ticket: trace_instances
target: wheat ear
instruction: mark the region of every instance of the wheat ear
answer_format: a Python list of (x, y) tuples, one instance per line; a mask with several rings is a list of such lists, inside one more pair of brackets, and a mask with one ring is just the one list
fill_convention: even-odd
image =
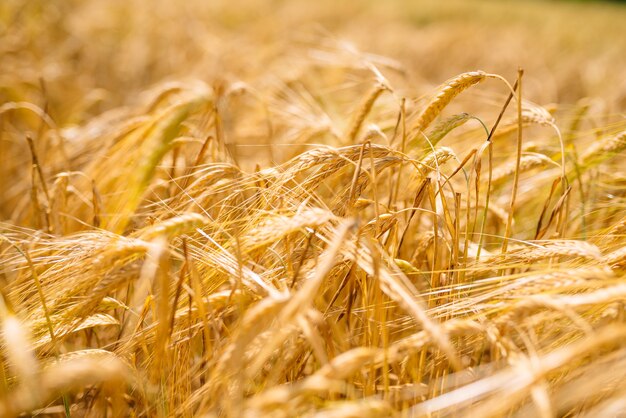
[(425, 130), (448, 104), (460, 93), (470, 87), (484, 80), (488, 76), (484, 71), (473, 71), (458, 75), (441, 86), (438, 92), (428, 104), (420, 113), (412, 127), (411, 131), (421, 131)]

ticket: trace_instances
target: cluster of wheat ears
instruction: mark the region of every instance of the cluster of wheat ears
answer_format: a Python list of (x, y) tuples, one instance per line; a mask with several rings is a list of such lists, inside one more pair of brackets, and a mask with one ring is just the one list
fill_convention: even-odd
[[(23, 413), (80, 416), (386, 417), (609, 416), (626, 409), (626, 173), (623, 165), (626, 147), (626, 121), (603, 114), (589, 100), (565, 109), (541, 107), (525, 99), (523, 70), (512, 80), (480, 70), (459, 74), (421, 98), (410, 95), (411, 86), (386, 76), (397, 71), (392, 62), (348, 48), (339, 52), (326, 49), (278, 79), (260, 86), (232, 79), (159, 83), (127, 105), (60, 127), (51, 115), (54, 103), (7, 100), (0, 104), (0, 166), (3, 220), (0, 224), (0, 417), (16, 417)], [(475, 95), (487, 84), (493, 90), (485, 96)]]

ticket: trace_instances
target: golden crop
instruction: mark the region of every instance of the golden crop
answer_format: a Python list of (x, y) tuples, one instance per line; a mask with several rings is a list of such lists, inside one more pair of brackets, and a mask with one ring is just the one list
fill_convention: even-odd
[(338, 2), (108, 0), (29, 1), (4, 0), (0, 12), (0, 416), (360, 417), (607, 417), (626, 412), (626, 121), (625, 117), (626, 7), (617, 4), (507, 1)]

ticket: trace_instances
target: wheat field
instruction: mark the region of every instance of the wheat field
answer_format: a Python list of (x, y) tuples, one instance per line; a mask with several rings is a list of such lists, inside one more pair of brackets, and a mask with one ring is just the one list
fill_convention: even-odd
[(103, 417), (616, 417), (626, 414), (626, 33), (626, 6), (610, 3), (481, 0), (357, 2), (201, 1), (84, 0), (42, 1), (3, 0), (0, 11), (0, 416)]

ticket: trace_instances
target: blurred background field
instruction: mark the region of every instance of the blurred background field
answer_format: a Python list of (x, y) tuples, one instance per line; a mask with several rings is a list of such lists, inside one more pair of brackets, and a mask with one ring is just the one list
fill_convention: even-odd
[[(335, 47), (342, 42), (348, 42), (358, 50), (387, 57), (396, 61), (412, 88), (422, 95), (444, 80), (465, 71), (480, 69), (512, 77), (520, 65), (527, 71), (527, 96), (540, 103), (556, 102), (570, 104), (585, 96), (601, 97), (611, 105), (623, 108), (626, 104), (624, 76), (626, 41), (624, 24), (626, 9), (622, 4), (606, 2), (460, 0), (440, 1), (297, 1), (189, 1), (178, 3), (160, 0), (148, 3), (139, 0), (85, 1), (28, 1), (6, 0), (0, 5), (2, 74), (1, 91), (3, 100), (41, 100), (39, 77), (46, 81), (52, 113), (62, 121), (71, 121), (131, 101), (134, 96), (160, 80), (196, 77), (206, 80), (228, 77), (254, 83), (272, 73), (278, 76), (294, 70), (307, 55), (309, 47)], [(53, 106), (57, 102), (66, 100), (75, 106)]]

